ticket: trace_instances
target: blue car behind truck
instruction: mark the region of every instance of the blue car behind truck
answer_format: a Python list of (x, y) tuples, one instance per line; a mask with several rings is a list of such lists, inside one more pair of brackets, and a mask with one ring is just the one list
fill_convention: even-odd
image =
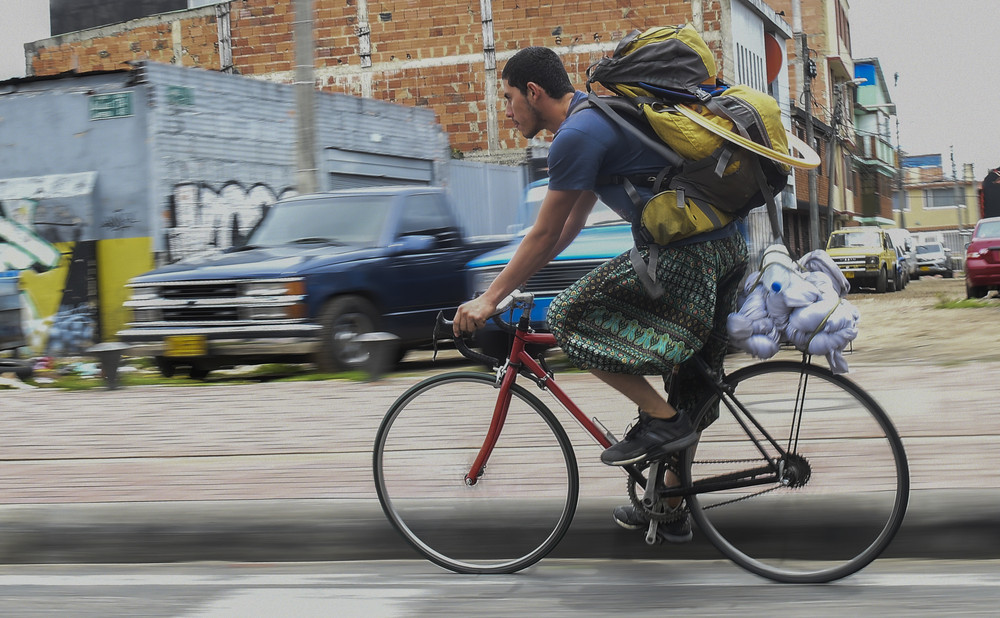
[(203, 378), (213, 369), (241, 364), (283, 361), (314, 361), (323, 372), (363, 368), (369, 359), (369, 349), (354, 340), (360, 334), (382, 330), (394, 336), (396, 361), (409, 349), (430, 343), (436, 313), (451, 312), (472, 295), (465, 265), (478, 255), (507, 243), (506, 238), (474, 241), (464, 238), (443, 188), (430, 187), (384, 187), (320, 193), (282, 200), (272, 205), (243, 245), (211, 257), (167, 266), (136, 277), (129, 282), (132, 320), (117, 336), (132, 347), (131, 354), (152, 356), (163, 375), (173, 375), (177, 367), (188, 367), (192, 377)]
[[(531, 324), (536, 330), (547, 331), (546, 312), (555, 295), (607, 260), (629, 250), (633, 243), (630, 224), (624, 221), (605, 204), (598, 200), (582, 231), (565, 250), (522, 285), (520, 290), (535, 293), (535, 305), (531, 314)], [(473, 295), (481, 294), (509, 262), (523, 238), (523, 234), (506, 246), (477, 257), (468, 264), (472, 277)], [(505, 357), (509, 347), (508, 335), (489, 323), (476, 334), (477, 343), (487, 355), (497, 358)], [(533, 221), (544, 193), (545, 181), (540, 181), (529, 187), (522, 210)]]

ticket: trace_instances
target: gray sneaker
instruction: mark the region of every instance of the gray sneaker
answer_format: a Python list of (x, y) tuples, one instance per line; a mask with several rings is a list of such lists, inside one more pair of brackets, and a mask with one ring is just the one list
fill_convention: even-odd
[[(667, 542), (679, 544), (691, 541), (693, 537), (689, 514), (685, 513), (681, 518), (674, 521), (659, 524), (657, 528), (657, 536)], [(629, 504), (616, 507), (613, 511), (613, 519), (621, 527), (628, 530), (647, 529), (649, 522), (635, 505)]]
[(697, 442), (698, 437), (685, 413), (678, 412), (678, 416), (671, 420), (667, 420), (648, 416), (641, 413), (639, 421), (632, 429), (628, 431), (622, 440), (606, 449), (601, 456), (601, 461), (608, 465), (621, 466), (637, 463), (662, 457), (670, 453), (685, 449)]

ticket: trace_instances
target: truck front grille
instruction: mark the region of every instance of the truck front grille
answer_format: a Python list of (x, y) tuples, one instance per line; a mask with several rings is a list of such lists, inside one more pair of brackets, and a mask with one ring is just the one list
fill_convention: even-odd
[(606, 260), (585, 260), (587, 261), (554, 262), (544, 267), (528, 280), (523, 290), (540, 295), (555, 295), (578, 280)]
[(163, 299), (177, 300), (211, 298), (237, 298), (239, 289), (235, 283), (211, 282), (204, 284), (167, 284), (160, 286), (160, 293)]
[(179, 308), (165, 308), (162, 310), (163, 314), (163, 320), (169, 322), (195, 322), (218, 321), (233, 321), (239, 318), (237, 309), (234, 307), (183, 307)]
[(213, 281), (180, 281), (149, 283), (131, 283), (132, 297), (125, 302), (125, 307), (132, 310), (134, 319), (130, 324), (137, 327), (152, 325), (166, 327), (204, 327), (208, 326), (231, 327), (243, 324), (279, 324), (303, 321), (306, 316), (304, 286), (299, 278), (278, 279), (217, 280)]

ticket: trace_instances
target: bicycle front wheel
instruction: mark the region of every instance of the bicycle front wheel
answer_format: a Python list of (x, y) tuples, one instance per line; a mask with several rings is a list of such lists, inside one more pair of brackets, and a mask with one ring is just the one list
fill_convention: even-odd
[[(821, 367), (802, 363), (777, 361), (749, 366), (726, 376), (734, 394), (721, 402), (715, 397), (702, 408), (701, 415), (710, 415), (717, 404), (720, 417), (704, 430), (689, 470), (692, 484), (752, 477), (748, 470), (765, 470), (755, 478), (763, 479), (772, 474), (772, 482), (742, 488), (694, 495), (687, 500), (700, 531), (726, 556), (744, 568), (775, 581), (794, 583), (827, 582), (852, 574), (872, 561), (885, 549), (902, 523), (908, 498), (909, 475), (902, 443), (887, 415), (872, 398), (852, 382)], [(785, 452), (784, 457), (750, 421), (754, 418)], [(779, 470), (776, 478), (769, 470), (762, 449)], [(757, 442), (750, 440), (737, 418), (747, 423)]]
[(461, 371), (430, 378), (407, 390), (391, 407), (378, 430), (374, 451), (374, 473), (379, 500), (388, 519), (415, 549), (436, 564), (457, 572), (478, 574), (513, 573), (538, 561), (556, 546), (569, 528), (577, 503), (579, 484), (577, 465), (569, 438), (550, 410), (524, 388), (514, 384), (501, 432), (480, 478), (471, 486), (466, 479), (491, 427), (499, 394), (494, 375)]

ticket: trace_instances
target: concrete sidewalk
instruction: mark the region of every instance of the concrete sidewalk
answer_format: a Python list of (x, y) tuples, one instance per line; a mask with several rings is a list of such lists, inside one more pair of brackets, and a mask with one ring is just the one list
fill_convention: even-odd
[[(0, 491), (0, 562), (145, 562), (209, 560), (281, 561), (418, 558), (386, 521), (376, 500), (371, 474), (371, 447), (378, 424), (392, 400), (424, 375), (361, 383), (338, 381), (192, 387), (133, 387), (110, 391), (67, 392), (42, 390), (0, 392), (3, 480)], [(892, 368), (852, 366), (851, 378), (871, 392), (893, 418), (907, 446), (913, 487), (906, 522), (886, 556), (1000, 558), (1000, 420), (993, 412), (996, 394), (967, 388), (965, 375), (990, 375), (1000, 364), (972, 367), (919, 367), (920, 384), (900, 384)], [(690, 545), (646, 547), (638, 534), (614, 527), (608, 513), (624, 491), (620, 471), (588, 463), (579, 510), (571, 531), (552, 556), (630, 558), (721, 558), (699, 535)], [(586, 374), (560, 374), (560, 384), (590, 413), (620, 431), (632, 417), (632, 407)], [(597, 459), (599, 451), (575, 424), (557, 410), (575, 442), (581, 464)]]

